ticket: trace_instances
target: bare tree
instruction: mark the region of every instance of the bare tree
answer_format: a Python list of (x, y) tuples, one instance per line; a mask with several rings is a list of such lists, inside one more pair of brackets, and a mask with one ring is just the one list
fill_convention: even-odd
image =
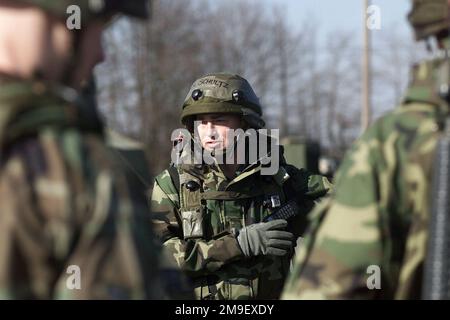
[[(119, 131), (142, 141), (150, 149), (152, 174), (156, 174), (169, 164), (172, 145), (170, 139), (171, 131), (181, 126), (179, 116), (184, 98), (192, 82), (204, 74), (221, 71), (235, 73), (247, 78), (260, 98), (268, 127), (279, 127), (285, 135), (300, 135), (308, 139), (318, 141), (331, 153), (340, 155), (359, 134), (359, 122), (361, 82), (359, 68), (361, 48), (356, 44), (354, 33), (338, 29), (324, 41), (319, 41), (319, 21), (305, 16), (300, 29), (295, 30), (286, 19), (286, 12), (278, 6), (262, 6), (255, 0), (208, 1), (154, 0), (152, 19), (146, 23), (140, 23), (127, 19), (119, 19), (105, 36), (105, 45), (108, 49), (107, 61), (97, 69), (100, 105), (109, 125)], [(408, 40), (393, 32), (386, 36), (378, 50), (374, 50), (375, 62), (375, 96), (382, 96), (385, 101), (375, 100), (375, 106), (392, 106), (401, 96), (405, 86), (405, 72), (414, 53)], [(390, 95), (378, 94), (390, 91)]]

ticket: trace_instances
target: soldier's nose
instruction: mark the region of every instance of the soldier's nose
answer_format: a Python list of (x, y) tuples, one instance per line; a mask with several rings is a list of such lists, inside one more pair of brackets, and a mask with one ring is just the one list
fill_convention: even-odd
[(216, 131), (214, 125), (210, 123), (208, 123), (207, 128), (207, 133), (210, 137), (215, 136), (217, 132)]

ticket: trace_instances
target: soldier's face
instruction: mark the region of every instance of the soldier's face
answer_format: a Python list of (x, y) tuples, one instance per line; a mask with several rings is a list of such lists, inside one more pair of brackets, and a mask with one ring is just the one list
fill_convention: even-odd
[(232, 145), (234, 139), (233, 130), (239, 129), (241, 126), (241, 122), (240, 117), (236, 115), (220, 114), (208, 114), (204, 115), (198, 115), (195, 124), (203, 148), (210, 151), (215, 150), (223, 150)]
[(70, 58), (71, 47), (72, 43), (70, 34), (67, 30), (66, 24), (44, 12), (40, 8), (16, 1), (8, 1), (0, 0), (0, 67), (3, 73), (24, 79), (29, 79), (34, 78), (38, 73), (41, 78), (51, 81), (58, 81), (62, 76), (64, 70)]

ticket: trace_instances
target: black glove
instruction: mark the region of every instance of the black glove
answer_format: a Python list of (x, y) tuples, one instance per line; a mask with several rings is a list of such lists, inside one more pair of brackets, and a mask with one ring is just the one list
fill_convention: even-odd
[(283, 256), (290, 252), (293, 247), (294, 235), (291, 233), (284, 230), (288, 225), (286, 220), (278, 219), (280, 220), (275, 220), (265, 223), (252, 224), (241, 229), (237, 237), (237, 240), (241, 249), (245, 256), (249, 257), (261, 255), (266, 255)]

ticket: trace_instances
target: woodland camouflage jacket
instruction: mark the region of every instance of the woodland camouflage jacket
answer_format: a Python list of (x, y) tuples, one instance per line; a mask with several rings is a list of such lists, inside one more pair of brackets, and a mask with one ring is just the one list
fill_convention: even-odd
[[(437, 60), (423, 63), (415, 68), (413, 81), (401, 106), (383, 117), (370, 127), (348, 153), (337, 175), (334, 194), (310, 215), (311, 226), (305, 238), (305, 243), (296, 259), (294, 269), (287, 282), (283, 295), (284, 299), (323, 299), (374, 298), (393, 299), (420, 298), (423, 266), (426, 253), (428, 223), (430, 212), (430, 185), (436, 148), (448, 110), (447, 104), (437, 96), (440, 71), (449, 72), (444, 66), (445, 61)], [(381, 272), (381, 290), (370, 290), (367, 284), (369, 277), (377, 267)]]
[[(156, 178), (152, 196), (152, 210), (157, 234), (172, 254), (176, 262), (194, 283), (197, 299), (273, 299), (278, 298), (290, 264), (290, 257), (282, 257), (259, 256), (252, 258), (244, 258), (233, 232), (247, 225), (260, 222), (272, 212), (266, 204), (270, 197), (278, 197), (283, 205), (286, 201), (288, 181), (301, 208), (301, 214), (289, 221), (291, 231), (299, 235), (303, 232), (306, 216), (316, 200), (325, 195), (331, 186), (327, 179), (321, 176), (311, 174), (302, 169), (283, 164), (276, 175), (270, 176), (261, 175), (261, 164), (255, 164), (241, 167), (236, 177), (230, 181), (225, 176), (218, 165), (179, 165), (163, 172)], [(197, 237), (187, 237), (182, 213), (187, 210), (201, 213), (201, 230)], [(185, 187), (188, 181), (195, 181), (199, 186), (198, 190), (190, 191)], [(286, 181), (286, 172), (290, 177)]]

